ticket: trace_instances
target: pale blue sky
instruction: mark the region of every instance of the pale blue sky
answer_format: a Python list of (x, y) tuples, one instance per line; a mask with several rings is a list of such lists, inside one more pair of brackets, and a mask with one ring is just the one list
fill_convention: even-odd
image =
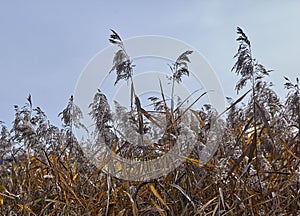
[(299, 75), (300, 37), (300, 1), (261, 1), (257, 0), (245, 1), (199, 1), (195, 0), (187, 1), (67, 1), (7, 1), (1, 0), (0, 5), (0, 111), (0, 120), (10, 123), (13, 119), (13, 104), (23, 105), (30, 92), (35, 106), (40, 106), (47, 114), (51, 121), (58, 122), (57, 114), (66, 106), (68, 99), (73, 93), (77, 81), (84, 67), (95, 54), (109, 45), (108, 39), (110, 33), (109, 29), (114, 29), (124, 38), (151, 34), (169, 36), (186, 42), (202, 53), (217, 73), (222, 84), (226, 96), (236, 97), (234, 86), (237, 78), (230, 70), (234, 63), (233, 56), (237, 50), (236, 33), (236, 26), (242, 27), (251, 40), (255, 57), (269, 69), (274, 69), (271, 79), (274, 83), (279, 94), (283, 97), (283, 74), (294, 80)]

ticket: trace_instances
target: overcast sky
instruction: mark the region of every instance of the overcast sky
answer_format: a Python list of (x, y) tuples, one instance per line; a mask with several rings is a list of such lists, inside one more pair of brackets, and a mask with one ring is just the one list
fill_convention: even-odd
[(238, 45), (236, 41), (236, 26), (242, 27), (250, 39), (253, 47), (254, 55), (258, 61), (274, 71), (270, 80), (276, 85), (276, 90), (282, 97), (285, 93), (283, 87), (283, 75), (287, 76), (294, 80), (299, 75), (300, 37), (300, 1), (261, 1), (257, 0), (245, 1), (200, 1), (196, 0), (182, 1), (86, 1), (3, 1), (0, 4), (0, 120), (10, 123), (13, 119), (13, 104), (24, 105), (28, 93), (32, 95), (34, 105), (39, 106), (46, 112), (51, 121), (58, 122), (57, 114), (66, 106), (68, 99), (73, 93), (77, 81), (82, 71), (91, 58), (97, 53), (109, 45), (108, 39), (110, 34), (109, 29), (115, 29), (124, 39), (136, 36), (147, 35), (161, 35), (176, 38), (189, 44), (202, 53), (219, 77), (226, 96), (237, 98), (234, 87), (238, 78), (230, 70), (234, 63), (233, 56), (236, 52)]

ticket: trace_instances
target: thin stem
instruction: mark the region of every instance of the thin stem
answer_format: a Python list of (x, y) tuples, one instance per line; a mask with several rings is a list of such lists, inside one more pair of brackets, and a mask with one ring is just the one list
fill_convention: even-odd
[(178, 68), (178, 66), (176, 62), (173, 68), (174, 69), (173, 73), (172, 82), (171, 97), (171, 113), (173, 112), (174, 108), (174, 89), (175, 81), (174, 72), (175, 74)]

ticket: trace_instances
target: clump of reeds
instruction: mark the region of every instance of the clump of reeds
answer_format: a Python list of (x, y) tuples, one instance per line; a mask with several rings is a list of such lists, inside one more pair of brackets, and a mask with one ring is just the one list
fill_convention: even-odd
[[(193, 127), (197, 129), (197, 143), (184, 163), (166, 175), (152, 180), (142, 181), (128, 181), (110, 176), (92, 163), (82, 149), (80, 142), (74, 135), (74, 127), (86, 128), (80, 121), (82, 114), (71, 97), (66, 108), (60, 114), (63, 124), (61, 128), (51, 124), (46, 115), (39, 107), (34, 108), (31, 96), (27, 97), (27, 102), (24, 107), (15, 106), (15, 118), (12, 126), (9, 130), (1, 121), (0, 150), (0, 215), (175, 215), (300, 215), (300, 200), (300, 94), (298, 77), (295, 83), (285, 76), (287, 95), (283, 103), (272, 89), (272, 84), (263, 79), (271, 73), (253, 57), (251, 43), (242, 29), (237, 28), (239, 46), (233, 70), (240, 78), (235, 88), (239, 93), (249, 85), (242, 96), (235, 100), (231, 99), (226, 114), (226, 120), (221, 122), (225, 127), (214, 157), (205, 165), (199, 161), (199, 151), (207, 145), (207, 133), (211, 122), (219, 116), (212, 107), (206, 104), (201, 110), (193, 110), (191, 114), (194, 118)], [(189, 107), (184, 108), (183, 103), (175, 104), (172, 93), (171, 104), (167, 102), (162, 90), (161, 98), (153, 97), (149, 98), (153, 106), (153, 111), (145, 110), (134, 88), (132, 61), (126, 52), (124, 45), (119, 35), (114, 30), (109, 40), (119, 48), (113, 60), (113, 71), (117, 73), (116, 83), (122, 80), (130, 80), (131, 106), (129, 110), (117, 105), (118, 116), (113, 114), (103, 93), (98, 91), (90, 105), (90, 114), (95, 123), (94, 137), (105, 142), (112, 152), (126, 158), (137, 158), (141, 160), (149, 160), (166, 154), (180, 136), (181, 118)], [(173, 88), (175, 82), (181, 82), (183, 75), (189, 75), (188, 67), (190, 51), (186, 51), (180, 55), (171, 67)], [(132, 133), (139, 137), (140, 145), (132, 145), (121, 133)], [(145, 143), (153, 137), (155, 131), (162, 136), (154, 142)], [(131, 124), (130, 128), (121, 126)]]

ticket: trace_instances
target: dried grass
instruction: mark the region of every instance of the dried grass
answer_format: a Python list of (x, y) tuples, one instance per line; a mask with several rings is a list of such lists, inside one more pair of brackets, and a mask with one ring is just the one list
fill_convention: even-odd
[[(288, 91), (286, 101), (281, 103), (270, 84), (262, 79), (270, 72), (252, 58), (250, 41), (242, 30), (238, 28), (240, 47), (236, 55), (237, 61), (233, 68), (241, 78), (235, 88), (239, 91), (244, 88), (249, 80), (251, 87), (247, 92), (235, 101), (231, 101), (227, 113), (224, 133), (220, 141), (218, 150), (212, 159), (205, 165), (199, 163), (198, 148), (194, 149), (183, 164), (165, 176), (144, 182), (128, 181), (111, 177), (89, 162), (72, 132), (73, 127), (85, 127), (80, 122), (81, 112), (71, 98), (66, 109), (61, 113), (63, 125), (60, 129), (50, 124), (44, 112), (39, 108), (33, 108), (30, 95), (26, 104), (22, 109), (15, 105), (15, 121), (10, 131), (1, 121), (2, 129), (0, 139), (0, 215), (162, 215), (300, 215), (300, 116), (299, 101), (300, 95), (298, 78), (294, 84), (287, 77), (285, 85)], [(146, 136), (149, 123), (160, 129), (160, 119), (156, 116), (163, 116), (167, 123), (164, 139), (149, 148), (144, 154), (140, 154), (141, 148), (133, 147), (121, 137), (119, 133), (113, 133), (109, 122), (113, 121), (105, 96), (99, 91), (95, 96), (94, 102), (90, 106), (92, 116), (98, 129), (97, 134), (103, 137), (114, 152), (129, 158), (138, 156), (143, 160), (154, 158), (158, 149), (163, 155), (172, 145), (171, 135), (177, 136), (180, 117), (185, 111), (168, 106), (162, 92), (162, 100), (151, 97), (155, 112), (150, 112), (141, 107), (140, 102), (134, 91), (134, 86), (132, 81), (132, 103), (131, 112), (122, 111), (136, 127), (138, 133), (142, 136)], [(114, 60), (118, 76), (116, 83), (122, 79), (131, 79), (133, 67), (119, 36), (113, 31), (111, 42), (119, 46), (120, 50)], [(207, 132), (210, 121), (217, 115), (209, 105), (200, 110), (192, 112), (199, 131), (199, 143), (206, 146)], [(173, 81), (180, 81), (182, 75), (188, 75), (189, 51), (180, 55), (180, 65), (176, 62), (171, 68), (174, 74)]]

